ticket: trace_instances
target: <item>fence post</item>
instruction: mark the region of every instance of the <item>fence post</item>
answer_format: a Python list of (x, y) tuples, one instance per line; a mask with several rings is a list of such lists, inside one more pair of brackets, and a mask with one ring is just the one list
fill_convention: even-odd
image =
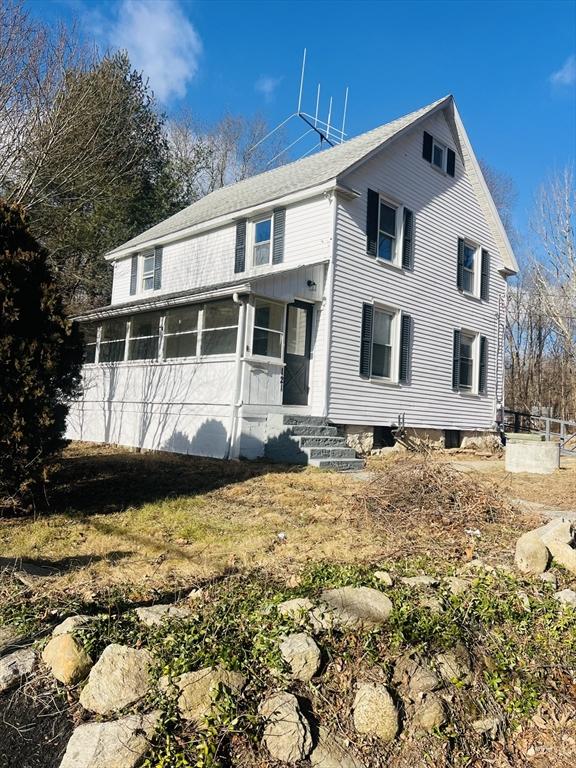
[(548, 417), (545, 420), (545, 437), (546, 441), (550, 441), (551, 435), (551, 421)]
[(515, 411), (514, 414), (514, 433), (519, 433), (520, 431), (520, 416), (519, 412)]

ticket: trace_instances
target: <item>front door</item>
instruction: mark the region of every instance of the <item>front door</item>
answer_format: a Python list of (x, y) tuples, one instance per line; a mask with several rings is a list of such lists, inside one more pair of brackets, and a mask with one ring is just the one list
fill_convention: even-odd
[(313, 305), (308, 303), (296, 301), (287, 306), (284, 370), (283, 405), (308, 405), (310, 356), (311, 346)]

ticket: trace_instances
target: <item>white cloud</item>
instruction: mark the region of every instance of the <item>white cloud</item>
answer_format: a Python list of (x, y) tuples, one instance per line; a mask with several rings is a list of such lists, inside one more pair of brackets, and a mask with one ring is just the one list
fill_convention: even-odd
[(271, 101), (274, 95), (275, 90), (279, 85), (282, 79), (281, 77), (277, 78), (263, 75), (255, 82), (255, 90), (263, 94), (266, 100), (267, 101)]
[(173, 98), (183, 98), (186, 94), (187, 88), (197, 72), (202, 51), (202, 42), (196, 30), (176, 0), (121, 0), (114, 20), (101, 28), (106, 39), (106, 43), (113, 48), (127, 50), (133, 66), (147, 77), (154, 92), (160, 101), (166, 102)]
[(572, 54), (566, 60), (561, 68), (550, 76), (550, 80), (553, 85), (568, 86), (574, 85), (576, 82), (576, 55)]

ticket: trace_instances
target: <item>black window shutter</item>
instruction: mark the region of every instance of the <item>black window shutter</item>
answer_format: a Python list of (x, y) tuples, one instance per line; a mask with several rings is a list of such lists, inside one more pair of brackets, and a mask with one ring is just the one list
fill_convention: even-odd
[(410, 270), (414, 268), (414, 215), (412, 211), (404, 207), (403, 237), (402, 260), (402, 268)]
[(464, 249), (465, 243), (462, 238), (458, 238), (457, 263), (457, 285), (458, 289), (463, 290), (464, 280), (463, 274), (464, 268)]
[(480, 336), (480, 349), (479, 372), (479, 376), (478, 389), (480, 394), (486, 394), (487, 390), (487, 365), (488, 339), (484, 336)]
[(428, 133), (424, 130), (423, 137), (423, 145), (422, 154), (423, 158), (429, 162), (432, 162), (432, 155), (433, 137)]
[(408, 383), (410, 379), (412, 338), (413, 332), (413, 320), (411, 316), (406, 314), (402, 314), (401, 319), (400, 350), (399, 382), (403, 383)]
[(360, 350), (360, 376), (369, 378), (371, 374), (372, 358), (373, 324), (373, 319), (374, 309), (372, 304), (364, 303), (362, 311), (361, 345)]
[(367, 245), (367, 254), (373, 256), (377, 256), (378, 227), (379, 205), (379, 194), (368, 188), (367, 209), (367, 221), (366, 225)]
[(245, 261), (246, 239), (246, 220), (244, 219), (237, 222), (236, 227), (235, 261), (234, 272), (239, 273), (245, 271)]
[(282, 208), (274, 209), (273, 216), (273, 242), (272, 263), (277, 264), (283, 262), (284, 252), (285, 222), (286, 209)]
[(452, 385), (454, 390), (459, 390), (460, 386), (460, 358), (461, 336), (461, 331), (455, 328), (453, 338), (453, 362)]
[(489, 298), (489, 284), (490, 262), (490, 255), (488, 251), (482, 248), (481, 255), (481, 286), (480, 293), (482, 299), (487, 301)]
[(131, 264), (130, 287), (130, 295), (136, 294), (137, 286), (138, 260), (138, 255), (134, 254), (131, 258)]
[(163, 250), (161, 246), (156, 246), (154, 250), (154, 273), (153, 286), (154, 290), (158, 290), (161, 288), (162, 280), (162, 270)]
[(455, 162), (456, 156), (454, 150), (447, 148), (447, 163), (446, 170), (447, 174), (453, 177), (455, 176)]

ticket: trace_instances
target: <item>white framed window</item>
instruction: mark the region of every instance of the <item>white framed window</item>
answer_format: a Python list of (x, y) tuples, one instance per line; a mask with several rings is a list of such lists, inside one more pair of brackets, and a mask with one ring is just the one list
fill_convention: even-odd
[(231, 298), (206, 304), (203, 310), (203, 321), (201, 331), (200, 355), (215, 355), (235, 353), (236, 349), (238, 329), (239, 307)]
[(98, 361), (102, 363), (119, 362), (124, 360), (125, 354), (126, 341), (127, 321), (124, 319), (113, 319), (107, 320), (102, 323), (99, 347)]
[(432, 144), (432, 164), (439, 169), (444, 172), (446, 172), (447, 153), (447, 147), (443, 144), (434, 138)]
[(186, 357), (195, 357), (197, 353), (200, 306), (194, 305), (187, 307), (171, 310), (166, 313), (164, 324), (164, 359)]
[(473, 393), (477, 390), (476, 383), (477, 378), (476, 371), (478, 351), (478, 334), (466, 331), (461, 331), (460, 338), (459, 384), (460, 391)]
[(160, 313), (145, 313), (132, 316), (129, 325), (128, 352), (127, 360), (157, 360), (159, 351)]
[(272, 255), (272, 217), (268, 217), (254, 222), (253, 227), (253, 266), (259, 266), (270, 264)]
[(385, 198), (380, 196), (379, 200), (378, 219), (378, 236), (377, 257), (386, 263), (398, 266), (401, 264), (402, 256), (402, 246), (404, 210), (403, 206)]
[(149, 291), (154, 289), (155, 254), (151, 252), (142, 255), (142, 278), (141, 283), (143, 291)]
[(252, 354), (260, 356), (282, 359), (283, 353), (285, 305), (263, 299), (256, 298), (254, 302), (254, 314), (252, 344)]
[(84, 347), (84, 351), (83, 364), (91, 364), (96, 362), (97, 357), (98, 323), (83, 323), (81, 326), (81, 330)]
[(475, 244), (469, 241), (464, 241), (463, 249), (462, 272), (462, 290), (466, 293), (475, 296), (479, 295), (479, 270), (478, 266), (479, 260), (479, 247)]
[(374, 310), (372, 344), (371, 365), (371, 376), (391, 381), (397, 381), (397, 342), (398, 338), (397, 325), (398, 311), (389, 308), (375, 307)]

